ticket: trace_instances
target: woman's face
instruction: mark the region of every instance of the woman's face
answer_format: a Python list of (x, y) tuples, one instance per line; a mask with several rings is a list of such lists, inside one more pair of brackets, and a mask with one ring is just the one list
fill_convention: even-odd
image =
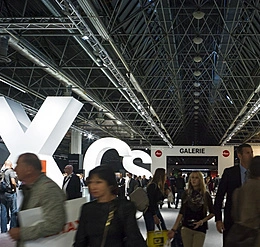
[(190, 176), (190, 182), (193, 188), (198, 188), (200, 184), (200, 179), (198, 174), (194, 173), (193, 172)]
[(105, 197), (111, 194), (111, 190), (109, 185), (108, 187), (107, 181), (102, 179), (97, 176), (99, 175), (93, 175), (89, 180), (89, 181), (88, 185), (90, 193), (94, 198), (100, 198)]

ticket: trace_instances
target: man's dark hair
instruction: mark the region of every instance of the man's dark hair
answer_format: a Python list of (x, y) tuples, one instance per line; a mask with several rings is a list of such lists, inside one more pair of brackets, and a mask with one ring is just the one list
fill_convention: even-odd
[(242, 154), (243, 154), (243, 148), (251, 148), (251, 145), (246, 143), (244, 143), (240, 145), (237, 147), (237, 153)]
[(35, 170), (41, 171), (42, 169), (41, 161), (40, 160), (37, 155), (36, 155), (32, 153), (23, 153), (25, 154), (21, 154), (18, 159), (20, 159), (25, 163), (28, 165), (32, 166)]

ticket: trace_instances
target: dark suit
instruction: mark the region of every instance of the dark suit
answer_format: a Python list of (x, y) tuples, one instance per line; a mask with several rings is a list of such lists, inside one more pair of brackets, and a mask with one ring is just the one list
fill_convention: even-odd
[(125, 178), (119, 178), (117, 183), (118, 185), (118, 195), (120, 198), (124, 198), (125, 196)]
[[(73, 174), (71, 174), (71, 178), (69, 180), (66, 190), (67, 200), (78, 198), (82, 197), (81, 196), (81, 194), (80, 189), (81, 191), (80, 179), (77, 175)], [(63, 186), (61, 187), (64, 187), (65, 182), (67, 178), (67, 176), (65, 176), (63, 182)]]
[(224, 224), (225, 230), (223, 233), (224, 240), (226, 236), (233, 223), (232, 216), (231, 218), (232, 200), (232, 195), (235, 189), (241, 186), (241, 180), (240, 167), (241, 166), (237, 165), (236, 166), (230, 167), (225, 169), (222, 176), (218, 189), (216, 196), (214, 205), (215, 217), (215, 221), (222, 221), (222, 206), (225, 194), (226, 196), (226, 200), (224, 210)]
[(130, 178), (129, 185), (129, 187), (127, 189), (127, 194), (129, 195), (133, 192), (136, 187), (138, 187), (138, 184), (136, 180), (132, 178)]

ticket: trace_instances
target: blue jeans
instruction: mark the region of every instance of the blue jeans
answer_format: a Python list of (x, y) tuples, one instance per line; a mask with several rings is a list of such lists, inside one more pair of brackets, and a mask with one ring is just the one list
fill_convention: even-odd
[(1, 229), (1, 233), (3, 233), (7, 232), (7, 217), (6, 202), (4, 199), (4, 194), (3, 196), (1, 195), (0, 209), (0, 213)]
[(10, 228), (16, 227), (17, 225), (17, 194), (15, 193), (7, 193), (6, 191), (5, 195), (5, 199), (6, 201), (7, 213), (10, 209), (11, 216), (10, 214)]
[[(153, 215), (148, 209), (144, 214), (144, 218), (147, 231), (154, 231), (155, 229), (155, 225)], [(167, 229), (165, 223), (164, 219), (163, 218), (159, 209), (157, 209), (156, 212), (156, 214), (160, 220), (161, 224), (160, 223), (162, 231)], [(158, 229), (160, 229), (158, 225), (157, 224)]]

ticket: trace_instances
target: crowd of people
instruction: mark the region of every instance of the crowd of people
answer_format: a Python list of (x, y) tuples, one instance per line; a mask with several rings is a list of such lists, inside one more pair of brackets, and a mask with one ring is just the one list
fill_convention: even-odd
[[(203, 174), (198, 171), (191, 172), (186, 181), (181, 172), (177, 174), (169, 173), (163, 168), (157, 168), (152, 177), (138, 176), (128, 173), (126, 178), (120, 173), (117, 177), (111, 166), (98, 166), (91, 170), (86, 180), (73, 173), (73, 166), (67, 165), (64, 170), (65, 174), (62, 188), (41, 172), (41, 162), (36, 154), (28, 153), (20, 155), (13, 170), (11, 161), (6, 161), (2, 169), (8, 188), (6, 192), (0, 193), (1, 217), (1, 233), (8, 232), (11, 238), (16, 241), (18, 247), (23, 246), (25, 241), (31, 240), (53, 235), (62, 231), (66, 218), (64, 204), (65, 200), (71, 200), (82, 196), (82, 186), (87, 184), (91, 197), (91, 201), (83, 205), (79, 217), (79, 223), (74, 242), (73, 247), (94, 246), (147, 246), (146, 241), (140, 231), (136, 217), (136, 209), (134, 203), (129, 200), (129, 195), (138, 187), (142, 187), (147, 193), (149, 200), (149, 205), (143, 214), (147, 232), (157, 229), (168, 230), (168, 239), (174, 239), (179, 232), (184, 247), (203, 247), (208, 227), (208, 221), (215, 216), (216, 230), (223, 234), (223, 247), (228, 247), (227, 238), (235, 222), (253, 229), (260, 229), (260, 200), (258, 196), (260, 189), (260, 156), (253, 157), (252, 147), (248, 144), (242, 144), (236, 149), (240, 164), (226, 168), (221, 177), (217, 176), (213, 179), (209, 177), (204, 178)], [(17, 217), (17, 212), (36, 207), (43, 207), (43, 222), (28, 227), (20, 226)], [(172, 229), (167, 229), (160, 207), (165, 199), (168, 200), (168, 208), (175, 204), (175, 210), (180, 206), (176, 219), (172, 219)], [(18, 210), (16, 202), (18, 184), (23, 193), (23, 200)], [(260, 247), (260, 237), (259, 232), (252, 247)], [(6, 229), (9, 224), (10, 230)], [(240, 204), (235, 203), (239, 200)]]

